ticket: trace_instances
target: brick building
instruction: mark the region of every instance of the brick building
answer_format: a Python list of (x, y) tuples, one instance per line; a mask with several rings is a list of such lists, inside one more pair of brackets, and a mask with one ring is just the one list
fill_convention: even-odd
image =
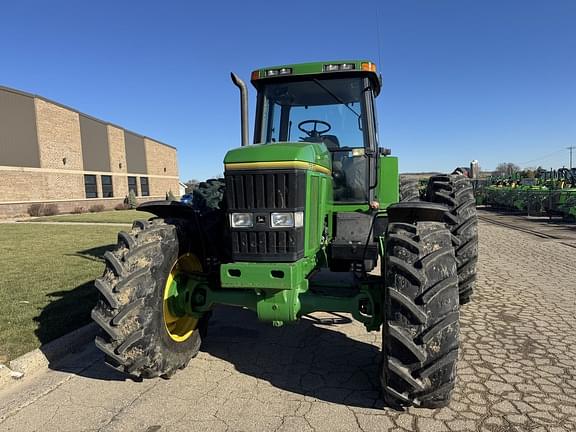
[(169, 190), (178, 196), (179, 186), (176, 148), (87, 115), (39, 96), (26, 93), (0, 86), (0, 217), (24, 215), (33, 203), (55, 203), (61, 212), (71, 211), (77, 207), (88, 208), (95, 204), (102, 204), (107, 208), (112, 208), (125, 199), (130, 189), (134, 190), (140, 202), (145, 200), (163, 198)]

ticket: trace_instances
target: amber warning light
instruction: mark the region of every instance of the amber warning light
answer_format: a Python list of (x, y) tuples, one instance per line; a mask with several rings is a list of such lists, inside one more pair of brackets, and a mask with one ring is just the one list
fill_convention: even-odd
[(361, 68), (363, 71), (367, 71), (376, 72), (376, 64), (370, 62), (366, 62), (361, 64)]

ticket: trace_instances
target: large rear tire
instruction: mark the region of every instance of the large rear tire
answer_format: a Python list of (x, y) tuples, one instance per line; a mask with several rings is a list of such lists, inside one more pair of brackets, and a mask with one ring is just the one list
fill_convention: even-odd
[(199, 211), (204, 212), (211, 210), (225, 210), (225, 202), (224, 198), (225, 186), (225, 180), (221, 178), (219, 179), (209, 179), (204, 182), (199, 183), (198, 187), (193, 192), (193, 197), (192, 206)]
[(413, 178), (404, 176), (399, 176), (399, 198), (400, 202), (411, 201), (416, 201), (420, 200), (420, 195), (418, 185), (418, 180)]
[(465, 304), (470, 302), (476, 279), (476, 265), (478, 257), (478, 236), (476, 204), (471, 183), (465, 176), (457, 174), (441, 175), (430, 177), (426, 193), (426, 201), (444, 204), (448, 206), (449, 210), (446, 214), (446, 221), (453, 236), (453, 242), (458, 266), (459, 294), (460, 304)]
[(163, 377), (168, 378), (178, 370), (186, 366), (190, 360), (197, 355), (206, 329), (209, 313), (197, 320), (191, 317), (172, 317), (166, 306), (170, 287), (179, 272), (190, 271), (202, 274), (202, 265), (200, 260), (199, 245), (193, 243), (193, 228), (185, 221), (178, 219), (167, 220), (153, 219), (149, 221), (136, 221), (130, 233), (119, 232), (117, 249), (105, 254), (106, 267), (103, 276), (94, 281), (101, 295), (92, 312), (92, 318), (102, 329), (102, 335), (96, 338), (95, 344), (106, 356), (106, 362), (117, 370), (139, 378)]
[(383, 352), (381, 378), (385, 400), (392, 407), (415, 406), (427, 408), (439, 408), (448, 404), (455, 381), (459, 342), (459, 315), (457, 270), (450, 232), (442, 222), (418, 222), (413, 224), (403, 223), (391, 223), (386, 234), (386, 268), (384, 301)]

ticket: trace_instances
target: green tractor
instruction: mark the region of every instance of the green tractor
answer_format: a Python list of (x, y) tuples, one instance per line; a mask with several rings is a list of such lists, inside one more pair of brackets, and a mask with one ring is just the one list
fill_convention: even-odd
[(385, 401), (392, 406), (445, 407), (454, 386), (459, 345), (459, 306), (471, 299), (477, 255), (477, 224), (473, 192), (468, 180), (460, 175), (442, 175), (431, 178), (425, 192), (417, 192), (418, 182), (399, 180), (397, 158), (378, 145), (375, 103), (382, 81), (371, 61), (342, 61), (288, 65), (255, 70), (250, 80), (258, 92), (253, 145), (248, 144), (247, 91), (245, 83), (232, 73), (241, 95), (242, 146), (229, 151), (224, 158), (225, 178), (201, 183), (190, 206), (174, 201), (150, 202), (138, 207), (158, 217), (135, 222), (131, 231), (119, 233), (117, 249), (105, 254), (106, 269), (95, 284), (101, 295), (91, 317), (104, 329), (95, 342), (111, 366), (136, 378), (170, 377), (195, 357), (207, 332), (211, 311), (220, 304), (252, 309), (260, 320), (278, 326), (298, 321), (302, 316), (320, 311), (349, 313), (370, 331), (382, 331), (381, 382)]

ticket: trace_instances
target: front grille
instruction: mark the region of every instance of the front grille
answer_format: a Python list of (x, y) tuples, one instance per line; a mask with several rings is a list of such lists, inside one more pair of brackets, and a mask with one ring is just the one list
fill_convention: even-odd
[(233, 259), (239, 261), (258, 261), (267, 262), (294, 261), (303, 257), (304, 253), (304, 228), (272, 229), (269, 222), (270, 214), (275, 211), (303, 211), (305, 206), (306, 174), (305, 170), (259, 170), (257, 171), (230, 171), (225, 173), (227, 206), (229, 212), (237, 212), (248, 211), (258, 215), (263, 222), (251, 228), (241, 229), (231, 229), (232, 253)]
[(234, 254), (264, 254), (268, 255), (285, 254), (292, 254), (297, 252), (297, 246), (296, 233), (294, 229), (288, 230), (250, 231), (234, 231), (232, 235), (232, 249)]
[(242, 210), (261, 209), (292, 209), (304, 206), (304, 194), (302, 188), (305, 184), (305, 171), (292, 170), (290, 171), (269, 171), (255, 172), (239, 171), (232, 173), (225, 173), (228, 209)]

